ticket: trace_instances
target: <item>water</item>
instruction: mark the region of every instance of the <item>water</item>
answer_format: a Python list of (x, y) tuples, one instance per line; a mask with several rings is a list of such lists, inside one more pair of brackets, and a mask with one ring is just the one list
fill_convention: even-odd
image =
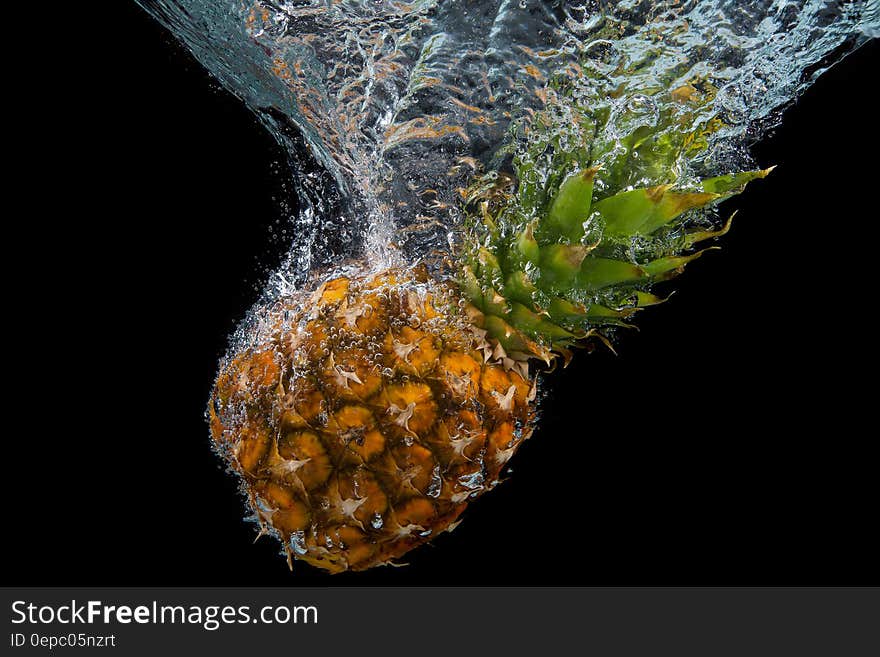
[[(673, 115), (706, 133), (705, 149), (673, 167), (678, 176), (708, 175), (748, 165), (747, 146), (778, 122), (781, 110), (827, 68), (863, 41), (880, 34), (880, 0), (841, 2), (818, 0), (714, 0), (547, 2), (532, 0), (292, 0), (288, 1), (140, 0), (141, 5), (181, 40), (216, 78), (250, 107), (289, 154), (290, 174), (300, 202), (288, 259), (273, 280), (270, 293), (299, 287), (314, 270), (365, 257), (380, 263), (427, 261), (436, 264), (453, 248), (462, 215), (462, 193), (480, 173), (511, 170), (511, 163), (528, 161), (538, 185), (552, 174), (553, 162), (540, 140), (555, 139), (555, 147), (578, 148), (584, 129), (573, 127), (583, 112), (607, 111), (608, 125), (592, 138), (607, 141), (611, 151), (641, 126), (660, 126)], [(687, 116), (656, 92), (671, 89), (684, 99), (699, 97)], [(652, 172), (635, 167), (619, 185), (657, 183)], [(550, 129), (534, 130), (535, 115)]]

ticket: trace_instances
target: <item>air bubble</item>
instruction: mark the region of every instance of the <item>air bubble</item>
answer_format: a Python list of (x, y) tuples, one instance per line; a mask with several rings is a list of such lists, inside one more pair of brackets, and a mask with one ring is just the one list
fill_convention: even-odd
[(305, 541), (305, 534), (303, 530), (297, 530), (291, 534), (289, 541), (291, 549), (298, 555), (302, 556), (307, 553), (307, 549)]
[(438, 498), (442, 489), (442, 479), (440, 475), (440, 466), (435, 466), (432, 471), (432, 477), (426, 493), (428, 497), (434, 498)]

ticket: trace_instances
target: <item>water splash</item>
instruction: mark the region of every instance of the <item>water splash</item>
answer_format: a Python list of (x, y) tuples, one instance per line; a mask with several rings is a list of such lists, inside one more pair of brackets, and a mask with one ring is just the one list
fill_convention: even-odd
[[(617, 140), (643, 124), (654, 125), (669, 108), (651, 94), (657, 88), (704, 94), (707, 101), (688, 119), (694, 127), (715, 121), (705, 148), (680, 175), (707, 175), (745, 164), (748, 144), (775, 124), (782, 110), (822, 72), (856, 46), (880, 33), (880, 3), (825, 0), (712, 0), (545, 2), (534, 0), (477, 0), (465, 2), (430, 0), (236, 0), (138, 0), (145, 9), (167, 27), (224, 86), (243, 99), (286, 150), (300, 205), (289, 256), (270, 286), (270, 294), (294, 290), (317, 268), (334, 267), (365, 255), (378, 263), (427, 261), (445, 253), (461, 218), (461, 194), (477, 172), (507, 169), (514, 154), (528, 150), (535, 136), (525, 127), (537, 111), (552, 118), (557, 139), (582, 139), (571, 119), (578, 108), (606, 103), (611, 116), (604, 138)], [(547, 163), (534, 174), (547, 176)]]

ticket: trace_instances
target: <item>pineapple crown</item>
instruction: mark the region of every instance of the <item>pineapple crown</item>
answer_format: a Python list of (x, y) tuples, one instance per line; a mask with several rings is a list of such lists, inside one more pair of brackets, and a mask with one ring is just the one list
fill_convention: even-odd
[[(572, 347), (596, 338), (610, 347), (609, 330), (623, 325), (638, 310), (664, 301), (650, 290), (655, 284), (678, 275), (687, 264), (716, 246), (694, 251), (695, 245), (726, 233), (733, 217), (717, 230), (698, 221), (706, 215), (698, 211), (741, 192), (749, 181), (765, 177), (773, 168), (741, 172), (676, 184), (684, 163), (707, 147), (707, 135), (721, 127), (717, 119), (694, 122), (692, 115), (670, 103), (653, 126), (639, 126), (623, 138), (602, 139), (613, 117), (608, 110), (574, 112), (564, 135), (540, 114), (530, 125), (529, 147), (513, 157), (514, 176), (497, 173), (482, 177), (467, 194), (468, 225), (459, 287), (476, 310), (480, 324), (513, 359), (539, 358), (549, 364), (556, 354), (570, 360)], [(570, 139), (572, 133), (591, 136), (590, 141)], [(675, 101), (677, 89), (666, 93)]]

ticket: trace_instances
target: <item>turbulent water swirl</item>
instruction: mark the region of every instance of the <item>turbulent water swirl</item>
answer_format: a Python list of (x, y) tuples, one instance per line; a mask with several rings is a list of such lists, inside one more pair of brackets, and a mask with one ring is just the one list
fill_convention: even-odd
[(519, 0), (309, 0), (273, 1), (139, 0), (143, 7), (165, 25), (221, 83), (247, 103), (290, 155), (291, 173), (300, 201), (289, 258), (276, 280), (287, 287), (300, 284), (311, 270), (369, 250), (372, 258), (412, 262), (447, 250), (451, 232), (460, 220), (461, 192), (476, 172), (506, 168), (511, 151), (529, 139), (527, 131), (513, 129), (549, 105), (560, 135), (567, 134), (571, 108), (598, 102), (609, 102), (609, 136), (655, 120), (664, 110), (652, 96), (652, 89), (681, 89), (684, 95), (696, 84), (711, 89), (708, 104), (691, 118), (694, 122), (719, 121), (704, 154), (687, 166), (710, 172), (744, 163), (746, 145), (773, 124), (781, 108), (800, 94), (821, 72), (860, 43), (877, 35), (880, 17), (877, 0), (854, 2), (815, 0), (698, 0), (591, 2)]

